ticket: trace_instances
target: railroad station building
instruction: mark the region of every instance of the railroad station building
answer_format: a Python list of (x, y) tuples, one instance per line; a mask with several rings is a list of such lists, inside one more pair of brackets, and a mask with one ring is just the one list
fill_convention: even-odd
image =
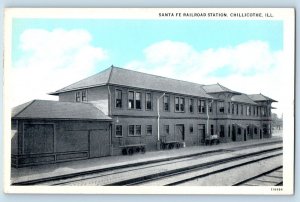
[[(39, 164), (40, 162), (31, 158), (46, 155), (50, 162), (54, 162), (111, 155), (122, 155), (122, 146), (127, 145), (145, 144), (147, 151), (159, 149), (161, 142), (174, 141), (182, 142), (186, 146), (204, 146), (205, 140), (211, 136), (217, 134), (220, 142), (245, 141), (256, 139), (270, 138), (272, 134), (271, 127), (271, 103), (276, 101), (262, 94), (249, 95), (226, 88), (220, 84), (204, 85), (139, 72), (112, 66), (106, 70), (49, 94), (59, 97), (59, 101), (35, 101), (16, 107), (12, 116), (12, 127), (15, 134), (12, 140), (12, 158), (16, 165), (25, 165), (29, 161), (33, 164)], [(38, 109), (34, 108), (37, 104)]]

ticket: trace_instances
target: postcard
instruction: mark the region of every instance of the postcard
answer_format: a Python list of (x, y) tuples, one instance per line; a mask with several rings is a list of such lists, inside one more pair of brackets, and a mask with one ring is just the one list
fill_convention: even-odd
[(295, 11), (291, 8), (79, 8), (9, 8), (5, 10), (4, 47), (4, 181), (5, 193), (100, 194), (236, 194), (259, 195), (289, 195), (294, 193), (294, 143)]

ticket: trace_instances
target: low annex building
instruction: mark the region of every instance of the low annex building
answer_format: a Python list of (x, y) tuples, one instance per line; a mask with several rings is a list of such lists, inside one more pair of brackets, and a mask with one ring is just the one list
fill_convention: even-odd
[[(12, 166), (19, 167), (40, 164), (51, 163), (105, 156), (110, 154), (109, 142), (111, 122), (111, 118), (107, 116), (91, 103), (62, 102), (41, 100), (34, 100), (17, 107), (12, 110), (12, 133), (11, 142)], [(101, 144), (106, 141), (109, 144)]]
[[(112, 66), (106, 70), (49, 94), (59, 96), (59, 101), (36, 101), (22, 105), (16, 108), (23, 108), (24, 111), (13, 114), (13, 128), (17, 129), (18, 138), (12, 139), (13, 145), (13, 160), (16, 165), (32, 163), (34, 158), (31, 158), (34, 153), (43, 153), (44, 162), (57, 162), (63, 160), (70, 160), (82, 158), (90, 158), (108, 155), (121, 155), (123, 145), (144, 144), (147, 150), (153, 150), (160, 149), (161, 142), (176, 141), (181, 142), (187, 146), (204, 146), (205, 140), (213, 135), (218, 135), (220, 142), (243, 141), (254, 139), (270, 138), (272, 134), (271, 125), (271, 104), (276, 101), (261, 94), (249, 95), (231, 90), (219, 84), (205, 85), (157, 76)], [(39, 114), (39, 111), (49, 109), (48, 102), (52, 104), (49, 114), (58, 112), (49, 118), (48, 113)], [(26, 109), (36, 113), (31, 117), (25, 117)], [(91, 143), (91, 137), (99, 135), (98, 140)], [(85, 146), (76, 144), (85, 140)], [(40, 105), (39, 110), (35, 110), (34, 105)], [(29, 125), (34, 121), (36, 126)], [(37, 143), (40, 147), (34, 148)], [(64, 118), (59, 116), (64, 113)], [(79, 113), (74, 115), (75, 111)], [(102, 150), (107, 152), (101, 153)]]

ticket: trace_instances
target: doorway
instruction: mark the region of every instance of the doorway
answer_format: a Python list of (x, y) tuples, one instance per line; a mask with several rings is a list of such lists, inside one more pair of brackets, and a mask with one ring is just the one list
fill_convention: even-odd
[(110, 151), (109, 146), (109, 134), (107, 131), (103, 130), (93, 130), (89, 131), (89, 148), (90, 158), (95, 158), (104, 156), (108, 156)]
[(185, 141), (184, 125), (185, 124), (177, 124), (179, 125), (175, 125), (175, 137), (177, 141)]

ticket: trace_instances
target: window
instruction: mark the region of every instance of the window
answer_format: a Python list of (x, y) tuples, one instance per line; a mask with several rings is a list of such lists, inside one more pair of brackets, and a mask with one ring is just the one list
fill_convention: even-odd
[(241, 128), (239, 126), (238, 130), (238, 134), (241, 135)]
[(141, 134), (141, 125), (136, 125), (136, 129), (135, 127), (136, 131), (135, 129), (135, 135), (140, 136)]
[(116, 90), (116, 99), (115, 97), (116, 108), (122, 108), (122, 91), (120, 90)]
[(211, 135), (214, 135), (214, 125), (211, 125)]
[(225, 136), (225, 132), (224, 125), (220, 125), (220, 137), (224, 137)]
[(228, 137), (232, 136), (231, 135), (230, 129), (231, 129), (230, 125), (228, 125)]
[(175, 111), (179, 111), (179, 97), (175, 97)]
[(175, 112), (184, 112), (184, 98), (182, 97), (175, 97)]
[(248, 105), (246, 108), (246, 115), (249, 116), (250, 114), (250, 107)]
[(81, 92), (79, 91), (78, 92), (77, 91), (75, 95), (76, 99), (76, 102), (81, 102)]
[(87, 102), (87, 90), (82, 90), (84, 91), (79, 91), (75, 92), (75, 98), (76, 102)]
[(244, 113), (243, 110), (244, 112), (244, 108), (242, 104), (241, 106), (241, 115), (245, 114)]
[(87, 90), (83, 90), (82, 93), (82, 102), (87, 102)]
[(218, 106), (219, 110), (220, 113), (224, 113), (225, 111), (224, 106), (224, 102), (218, 102)]
[(164, 125), (164, 131), (167, 136), (169, 133), (169, 125)]
[(238, 116), (239, 112), (239, 106), (240, 105), (236, 104), (236, 113)]
[(205, 100), (198, 100), (198, 112), (201, 113), (205, 113)]
[(210, 101), (208, 105), (209, 109), (209, 112), (213, 112), (213, 107), (212, 109), (213, 103), (211, 102)]
[(191, 124), (189, 129), (191, 134), (192, 132), (193, 134), (193, 125)]
[(151, 110), (152, 108), (152, 98), (151, 93), (146, 93), (146, 110)]
[(115, 133), (116, 137), (122, 137), (123, 136), (122, 131), (122, 125), (116, 125), (116, 129)]
[(251, 116), (251, 114), (252, 106), (249, 106), (249, 116)]
[(231, 113), (234, 114), (234, 104), (232, 102), (231, 107)]
[(152, 125), (147, 125), (146, 128), (146, 135), (152, 135)]
[(256, 127), (254, 128), (254, 132), (256, 135), (258, 131)]
[(185, 102), (184, 104), (184, 98), (180, 98), (180, 111), (183, 112), (185, 111), (184, 106)]
[(141, 93), (140, 92), (136, 92), (135, 95), (135, 103), (136, 109), (141, 109)]
[(165, 111), (169, 111), (169, 95), (165, 95), (163, 98), (164, 110)]
[(129, 125), (128, 128), (128, 135), (130, 136), (134, 136), (134, 125)]
[(247, 126), (247, 134), (250, 134), (250, 128), (251, 127)]
[(129, 91), (128, 94), (128, 108), (130, 109), (134, 109), (134, 92), (133, 91)]
[(192, 113), (194, 112), (194, 99), (190, 99), (189, 108), (189, 112)]
[(256, 115), (259, 116), (259, 109), (257, 105), (256, 109), (256, 113), (257, 111)]
[(230, 114), (230, 109), (231, 103), (229, 101), (228, 106), (228, 114)]

